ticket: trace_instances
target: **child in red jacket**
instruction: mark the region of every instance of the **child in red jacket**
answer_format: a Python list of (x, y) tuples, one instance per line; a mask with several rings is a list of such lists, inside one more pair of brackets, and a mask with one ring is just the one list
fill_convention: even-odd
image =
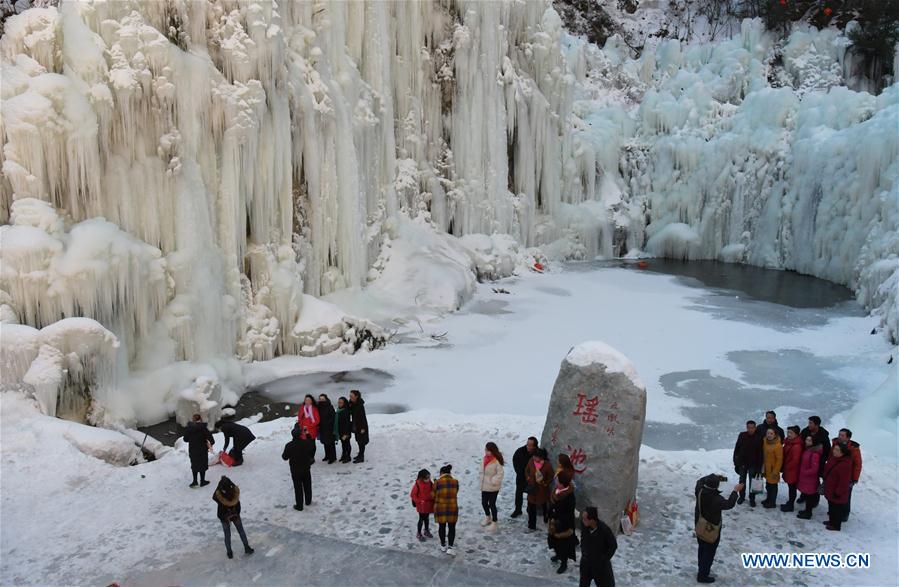
[(794, 511), (794, 505), (797, 495), (797, 486), (799, 479), (801, 458), (803, 450), (803, 442), (800, 436), (800, 430), (798, 426), (790, 426), (787, 430), (787, 437), (784, 442), (783, 451), (783, 481), (788, 484), (789, 492), (789, 500), (780, 507), (781, 511), (788, 512)]
[(434, 494), (434, 484), (428, 470), (422, 468), (419, 472), (410, 494), (413, 507), (415, 507), (419, 515), (417, 526), (417, 537), (419, 541), (423, 541), (427, 538), (434, 538), (429, 529), (429, 522), (430, 514), (434, 512), (435, 499)]

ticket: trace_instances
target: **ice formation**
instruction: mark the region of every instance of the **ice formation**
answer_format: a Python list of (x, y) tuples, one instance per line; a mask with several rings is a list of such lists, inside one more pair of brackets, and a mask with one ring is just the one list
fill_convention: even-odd
[[(24, 332), (16, 323), (42, 328), (71, 316), (95, 319), (121, 342), (109, 364), (115, 391), (102, 395), (102, 422), (155, 422), (179, 411), (180, 393), (207, 377), (221, 387), (221, 403), (231, 402), (243, 387), (239, 361), (378, 346), (386, 335), (374, 321), (457, 309), (472, 293), (476, 278), (500, 278), (526, 263), (538, 245), (546, 256), (584, 259), (645, 251), (668, 256), (719, 259), (799, 270), (852, 286), (867, 306), (881, 313), (888, 333), (899, 334), (899, 164), (899, 85), (876, 97), (843, 88), (846, 39), (835, 32), (797, 31), (785, 45), (776, 45), (759, 23), (748, 21), (735, 39), (695, 47), (667, 40), (634, 61), (613, 37), (602, 50), (568, 37), (549, 1), (318, 2), (79, 1), (27, 10), (6, 20), (0, 46), (2, 85), (0, 209), (2, 248), (0, 307), (5, 342)], [(49, 403), (54, 382), (35, 366), (32, 388)], [(28, 364), (58, 365), (58, 356), (37, 346)]]
[[(258, 2), (254, 0), (127, 2), (64, 2), (57, 8), (34, 8), (7, 19), (0, 49), (3, 65), (2, 170), (3, 276), (3, 317), (40, 327), (69, 316), (90, 316), (111, 329), (123, 342), (118, 364), (124, 394), (144, 373), (190, 363), (174, 382), (139, 391), (166, 405), (210, 365), (223, 380), (234, 365), (219, 368), (222, 358), (266, 359), (281, 354), (309, 354), (332, 349), (323, 334), (312, 298), (390, 278), (389, 225), (402, 217), (424, 219), (439, 249), (442, 234), (508, 234), (526, 247), (566, 236), (594, 252), (580, 213), (577, 225), (568, 228), (556, 213), (590, 198), (588, 192), (566, 192), (563, 160), (572, 158), (568, 127), (574, 78), (561, 50), (562, 24), (548, 2)], [(325, 330), (354, 346), (376, 338), (363, 322), (334, 318)], [(458, 307), (473, 287), (467, 278), (455, 279), (456, 293), (423, 300), (429, 306)], [(140, 409), (123, 420), (159, 418)], [(131, 397), (133, 407), (146, 399)]]
[[(653, 254), (685, 259), (713, 259), (794, 270), (850, 286), (865, 306), (880, 314), (888, 336), (899, 339), (899, 83), (875, 96), (843, 86), (852, 64), (845, 62), (848, 40), (833, 30), (797, 30), (781, 44), (757, 21), (746, 20), (736, 37), (716, 44), (682, 45), (674, 39), (632, 60), (618, 38), (612, 37), (603, 49), (587, 47), (585, 77), (573, 109), (579, 121), (574, 144), (587, 143), (598, 155), (600, 194), (615, 224), (617, 255), (643, 248)], [(580, 52), (581, 41), (570, 44)]]

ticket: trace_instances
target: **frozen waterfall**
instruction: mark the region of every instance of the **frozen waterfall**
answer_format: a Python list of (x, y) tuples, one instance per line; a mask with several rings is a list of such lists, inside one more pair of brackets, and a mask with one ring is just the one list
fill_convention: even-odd
[[(867, 307), (882, 314), (888, 335), (899, 333), (899, 84), (876, 97), (841, 87), (846, 39), (833, 31), (796, 31), (786, 45), (777, 45), (757, 22), (746, 21), (739, 36), (713, 45), (685, 46), (668, 40), (634, 60), (614, 37), (601, 49), (568, 36), (549, 0), (350, 2), (247, 0), (65, 1), (57, 8), (33, 8), (7, 20), (0, 44), (2, 79), (0, 210), (2, 253), (0, 310), (4, 325), (4, 339), (26, 332), (30, 344), (12, 350), (5, 342), (2, 361), (23, 374), (37, 364), (27, 382), (47, 404), (70, 387), (56, 372), (63, 365), (91, 365), (95, 424), (151, 423), (187, 409), (178, 403), (214, 385), (219, 401), (232, 402), (243, 388), (239, 360), (264, 360), (283, 354), (312, 354), (376, 344), (379, 321), (406, 308), (437, 313), (457, 308), (473, 292), (475, 279), (506, 276), (536, 255), (581, 259), (642, 252), (693, 259), (711, 258), (793, 269), (849, 285)], [(84, 346), (84, 352), (102, 352), (103, 361), (42, 344), (36, 330), (72, 317), (92, 318), (117, 344)], [(360, 293), (381, 311), (352, 317)]]

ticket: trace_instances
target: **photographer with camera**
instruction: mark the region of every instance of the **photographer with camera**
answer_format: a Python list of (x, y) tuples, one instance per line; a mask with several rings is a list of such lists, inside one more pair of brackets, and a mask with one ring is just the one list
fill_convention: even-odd
[(722, 511), (732, 509), (736, 504), (739, 494), (744, 488), (743, 482), (735, 485), (728, 499), (724, 498), (718, 488), (721, 481), (727, 481), (727, 477), (721, 475), (711, 474), (698, 480), (695, 487), (696, 502), (694, 515), (695, 531), (698, 543), (698, 564), (697, 583), (712, 583), (715, 579), (710, 574), (711, 567), (720, 541), (720, 532), (722, 524)]

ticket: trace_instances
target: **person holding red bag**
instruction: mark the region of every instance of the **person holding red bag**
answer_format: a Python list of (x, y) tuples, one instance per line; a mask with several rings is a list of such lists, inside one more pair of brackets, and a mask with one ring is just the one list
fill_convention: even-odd
[(430, 514), (434, 512), (435, 501), (434, 488), (434, 482), (432, 481), (430, 472), (426, 469), (419, 470), (419, 472), (416, 480), (410, 493), (412, 503), (419, 515), (417, 526), (417, 537), (419, 541), (425, 541), (425, 539), (434, 537), (429, 530), (429, 524)]

